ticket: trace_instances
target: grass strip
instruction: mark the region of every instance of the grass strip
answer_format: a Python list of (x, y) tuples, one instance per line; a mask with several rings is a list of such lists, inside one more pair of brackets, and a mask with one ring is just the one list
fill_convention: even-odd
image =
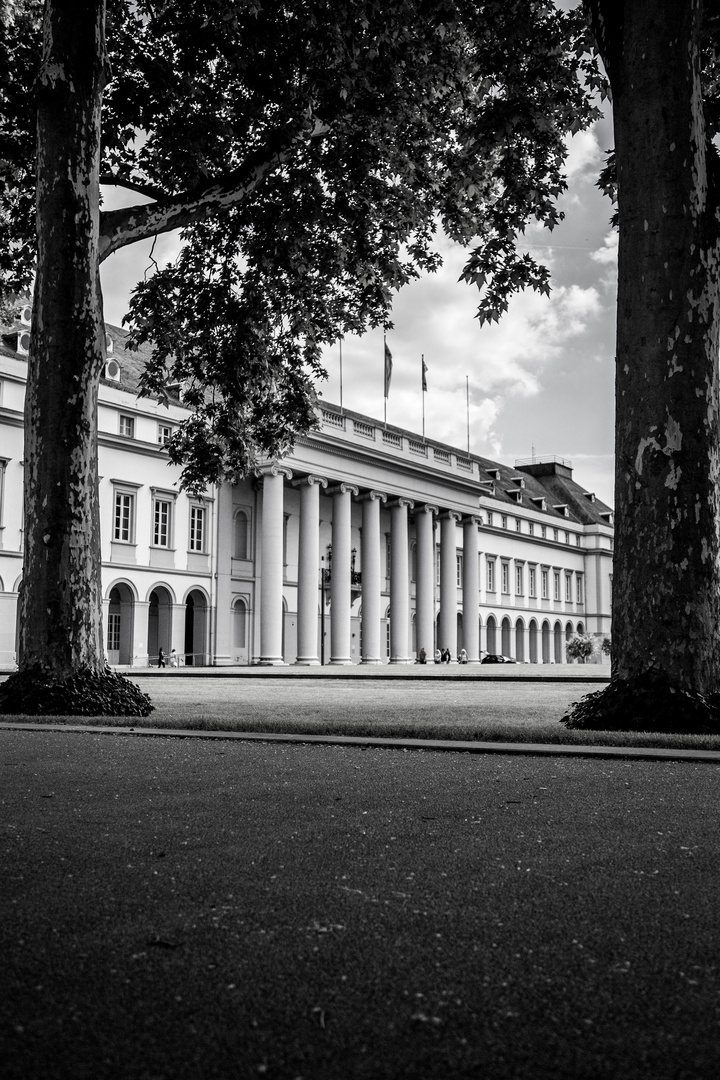
[(0, 723), (22, 722), (76, 726), (80, 724), (173, 730), (221, 731), (303, 735), (338, 735), (362, 737), (405, 738), (521, 743), (547, 743), (559, 745), (632, 747), (648, 747), (720, 751), (720, 736), (657, 733), (651, 732), (583, 731), (567, 730), (556, 721), (526, 721), (522, 724), (484, 719), (472, 721), (456, 720), (415, 720), (402, 718), (391, 720), (333, 720), (305, 717), (294, 719), (286, 716), (275, 719), (248, 716), (222, 717), (197, 710), (191, 715), (160, 715), (159, 711), (148, 718), (110, 717), (50, 717), (4, 716)]

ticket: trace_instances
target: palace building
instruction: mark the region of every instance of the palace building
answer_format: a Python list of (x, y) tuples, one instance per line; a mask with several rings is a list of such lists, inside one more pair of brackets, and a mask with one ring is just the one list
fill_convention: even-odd
[[(319, 409), (317, 430), (299, 440), (288, 457), (267, 463), (242, 483), (209, 488), (201, 500), (179, 490), (179, 470), (170, 464), (164, 444), (184, 414), (182, 407), (136, 397), (140, 356), (124, 348), (128, 333), (108, 326), (108, 351), (99, 393), (99, 456), (103, 589), (107, 656), (111, 665), (134, 667), (157, 663), (159, 649), (186, 665), (407, 664), (424, 648), (431, 662), (436, 648), (448, 648), (454, 660), (463, 648), (472, 664), (488, 653), (500, 653), (528, 663), (566, 663), (565, 643), (573, 634), (587, 632), (600, 641), (609, 635), (613, 537), (612, 510), (574, 479), (571, 463), (563, 459), (518, 461), (512, 468), (324, 402)], [(23, 409), (30, 310), (24, 309), (19, 325), (0, 330), (0, 666), (15, 663), (17, 595), (22, 572)]]

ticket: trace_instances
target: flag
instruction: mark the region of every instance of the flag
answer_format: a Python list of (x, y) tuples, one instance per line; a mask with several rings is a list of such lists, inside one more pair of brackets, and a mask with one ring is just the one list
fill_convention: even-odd
[(387, 400), (389, 394), (392, 372), (392, 354), (386, 342), (384, 342), (384, 396)]
[(427, 382), (426, 375), (428, 370), (423, 357), (422, 362), (422, 391), (427, 392)]

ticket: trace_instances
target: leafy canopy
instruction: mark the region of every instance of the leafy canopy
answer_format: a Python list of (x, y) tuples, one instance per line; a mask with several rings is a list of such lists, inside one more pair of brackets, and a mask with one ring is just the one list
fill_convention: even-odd
[[(190, 487), (247, 473), (260, 454), (278, 454), (314, 422), (314, 391), (322, 347), (344, 334), (390, 323), (393, 292), (438, 264), (432, 237), (439, 226), (462, 245), (476, 245), (463, 277), (480, 289), (479, 321), (498, 319), (513, 292), (528, 286), (548, 292), (548, 271), (518, 249), (517, 238), (531, 218), (551, 228), (558, 222), (557, 196), (564, 190), (565, 137), (596, 119), (592, 92), (603, 84), (580, 11), (563, 13), (544, 0), (192, 0), (108, 0), (107, 41), (110, 76), (104, 95), (102, 183), (139, 194), (137, 207), (101, 213), (101, 256), (140, 238), (180, 228), (183, 243), (176, 261), (137, 284), (129, 314), (135, 341), (154, 346), (142, 380), (144, 393), (163, 396), (169, 383), (180, 383), (193, 414), (171, 443), (171, 456), (185, 462), (184, 483)], [(0, 62), (0, 185), (0, 281), (7, 292), (27, 285), (32, 269), (32, 78), (38, 62), (37, 5), (26, 1), (5, 11)]]

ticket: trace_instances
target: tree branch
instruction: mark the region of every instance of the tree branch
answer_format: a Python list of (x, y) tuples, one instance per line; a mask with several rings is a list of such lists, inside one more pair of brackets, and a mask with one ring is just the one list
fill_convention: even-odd
[(266, 147), (250, 156), (238, 170), (220, 176), (207, 186), (193, 189), (168, 197), (158, 198), (155, 202), (101, 213), (99, 251), (100, 263), (117, 249), (161, 233), (184, 227), (228, 209), (242, 202), (255, 190), (265, 177), (291, 159), (299, 144), (326, 135), (331, 129), (317, 120), (311, 133), (302, 132), (289, 139), (286, 132), (277, 132)]
[(99, 182), (100, 186), (117, 187), (121, 187), (127, 190), (135, 192), (157, 201), (167, 198), (167, 193), (161, 189), (153, 185), (134, 180), (113, 174), (108, 173), (100, 175)]

